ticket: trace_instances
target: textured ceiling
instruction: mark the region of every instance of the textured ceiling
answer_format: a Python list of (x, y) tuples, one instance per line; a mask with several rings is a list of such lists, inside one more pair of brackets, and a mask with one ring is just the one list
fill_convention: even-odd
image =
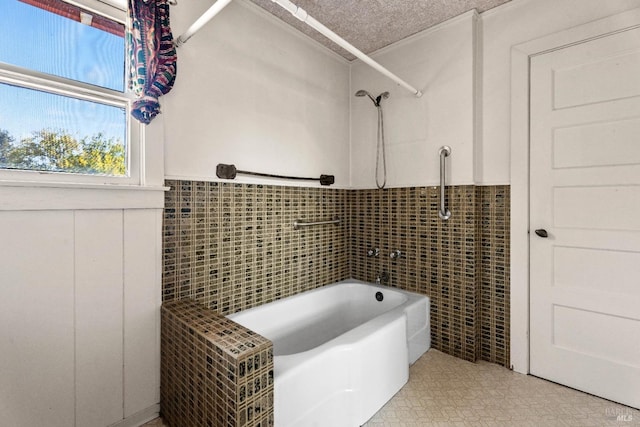
[[(475, 9), (480, 13), (510, 0), (291, 0), (299, 7), (347, 41), (365, 53), (370, 53), (470, 10)], [(289, 12), (270, 0), (250, 0), (274, 15), (351, 61), (353, 56), (293, 16)]]

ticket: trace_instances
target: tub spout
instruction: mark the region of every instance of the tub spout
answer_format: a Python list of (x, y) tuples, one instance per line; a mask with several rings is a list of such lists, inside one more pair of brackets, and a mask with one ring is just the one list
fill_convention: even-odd
[(377, 276), (376, 280), (376, 284), (379, 285), (384, 285), (388, 284), (389, 278), (390, 278), (388, 273), (386, 271), (383, 271)]

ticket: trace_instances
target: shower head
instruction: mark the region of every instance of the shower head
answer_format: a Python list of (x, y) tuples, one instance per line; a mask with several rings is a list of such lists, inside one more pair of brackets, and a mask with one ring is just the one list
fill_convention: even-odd
[(355, 94), (356, 97), (362, 97), (367, 96), (376, 106), (376, 100), (365, 90), (358, 90)]
[(386, 91), (382, 93), (376, 98), (373, 97), (370, 93), (365, 90), (358, 90), (355, 94), (355, 96), (359, 97), (363, 97), (365, 96), (369, 97), (376, 107), (380, 107), (380, 102), (382, 99), (386, 99), (388, 98), (390, 94)]
[(376, 106), (380, 106), (380, 103), (381, 99), (385, 99), (389, 98), (390, 95), (388, 91), (386, 91), (382, 93), (377, 97), (375, 102)]

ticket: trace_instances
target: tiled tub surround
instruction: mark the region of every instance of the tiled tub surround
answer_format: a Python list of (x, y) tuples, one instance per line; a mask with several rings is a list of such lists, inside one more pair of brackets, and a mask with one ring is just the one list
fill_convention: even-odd
[[(166, 185), (172, 189), (166, 193), (164, 217), (164, 250), (163, 301), (186, 298), (192, 298), (223, 315), (229, 314), (342, 280), (350, 277), (348, 240), (349, 222), (348, 190), (235, 184), (226, 183), (167, 180)], [(292, 224), (297, 218), (312, 221), (336, 218), (343, 220), (338, 226), (332, 225), (293, 230)]]
[[(447, 205), (452, 213), (451, 218), (445, 222), (438, 217), (439, 189), (435, 187), (401, 188), (384, 190), (365, 190), (352, 193), (352, 237), (351, 251), (354, 278), (373, 282), (382, 271), (389, 272), (389, 283), (400, 288), (429, 295), (431, 299), (431, 325), (432, 347), (467, 360), (475, 361), (477, 357), (477, 324), (479, 280), (477, 272), (477, 225), (476, 192), (474, 186), (448, 187), (447, 194)], [(381, 250), (378, 257), (367, 257), (367, 250), (372, 247)], [(397, 249), (403, 253), (402, 257), (395, 260), (390, 259), (390, 252)]]
[(510, 304), (509, 268), (510, 240), (510, 186), (487, 186), (476, 188), (480, 193), (479, 205), (480, 213), (480, 299), (480, 331), (481, 359), (509, 367), (510, 332), (509, 328)]
[(273, 356), (271, 342), (257, 334), (191, 300), (164, 302), (162, 309), (161, 339), (162, 343), (161, 360), (161, 410), (163, 417), (171, 426), (210, 427), (264, 427), (273, 426)]
[[(352, 278), (373, 282), (382, 271), (389, 272), (391, 286), (428, 295), (431, 299), (432, 347), (470, 361), (480, 359), (509, 366), (508, 325), (509, 303), (509, 186), (453, 186), (447, 188), (447, 205), (453, 214), (447, 222), (438, 217), (439, 187), (418, 187), (381, 190), (358, 190), (350, 193), (351, 216), (351, 252)], [(397, 248), (403, 254), (400, 259), (392, 260), (388, 254)], [(380, 254), (376, 257), (367, 257), (367, 250), (371, 248), (379, 248)]]
[[(350, 190), (168, 180), (164, 219), (164, 253), (163, 302), (190, 297), (223, 315), (239, 311), (352, 277), (372, 282), (383, 269), (390, 273), (392, 286), (428, 295), (431, 299), (432, 347), (468, 360), (481, 359), (509, 366), (509, 282), (509, 186), (453, 186), (446, 189), (453, 218), (445, 222), (438, 218), (438, 189), (434, 187), (399, 188), (380, 190)], [(310, 220), (329, 219), (336, 216), (343, 220), (339, 226), (321, 226), (295, 231), (291, 223), (298, 218)], [(395, 262), (389, 258), (390, 250), (400, 249), (405, 255)], [(382, 250), (377, 258), (368, 258), (365, 252), (374, 246)]]

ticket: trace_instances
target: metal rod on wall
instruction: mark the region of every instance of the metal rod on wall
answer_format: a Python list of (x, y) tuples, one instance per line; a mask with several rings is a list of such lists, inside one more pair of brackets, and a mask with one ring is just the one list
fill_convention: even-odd
[(446, 175), (446, 164), (445, 160), (451, 153), (451, 148), (448, 146), (443, 146), (439, 149), (440, 163), (440, 206), (438, 212), (440, 218), (444, 220), (448, 220), (451, 216), (451, 212), (445, 205), (445, 189), (446, 185), (445, 181)]
[(236, 175), (240, 174), (270, 178), (293, 180), (319, 181), (321, 185), (326, 186), (331, 185), (335, 183), (335, 177), (332, 175), (322, 175), (318, 178), (308, 177), (302, 177), (281, 175), (247, 171), (240, 170), (236, 169), (235, 165), (218, 164), (216, 168), (216, 174), (218, 178), (227, 179), (235, 179)]

